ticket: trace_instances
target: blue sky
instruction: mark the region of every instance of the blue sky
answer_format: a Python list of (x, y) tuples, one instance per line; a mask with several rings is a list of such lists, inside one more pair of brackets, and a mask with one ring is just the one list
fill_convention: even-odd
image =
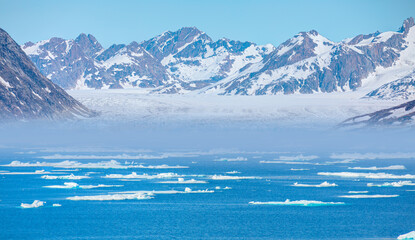
[(369, 33), (377, 30), (382, 31), (396, 30), (408, 16), (415, 17), (415, 0), (312, 0), (209, 0), (149, 0), (145, 1), (119, 0), (73, 0), (69, 1), (45, 0), (0, 0), (0, 28), (7, 30), (19, 44), (29, 41), (37, 41), (49, 38), (53, 36), (73, 39), (82, 32), (92, 34), (106, 47), (114, 43), (129, 43), (133, 41), (141, 42), (155, 36), (167, 30), (176, 30), (184, 26), (194, 26), (205, 32), (215, 40), (224, 37), (237, 40), (250, 41), (260, 44), (272, 43), (276, 46), (299, 32), (314, 29), (324, 36), (332, 40), (337, 41), (363, 33)]

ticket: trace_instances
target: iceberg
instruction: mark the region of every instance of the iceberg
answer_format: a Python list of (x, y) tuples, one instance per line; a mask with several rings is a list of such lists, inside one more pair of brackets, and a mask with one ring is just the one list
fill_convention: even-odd
[(235, 180), (252, 179), (262, 179), (261, 177), (249, 176), (234, 176), (218, 175), (214, 175), (210, 177), (210, 179), (215, 180)]
[(209, 189), (203, 190), (197, 190), (195, 191), (188, 187), (186, 187), (184, 191), (184, 193), (212, 193), (215, 191), (211, 190), (207, 190)]
[(37, 208), (43, 206), (46, 202), (38, 200), (36, 200), (31, 204), (29, 204), (21, 203), (20, 207), (23, 208)]
[(319, 172), (318, 175), (331, 176), (335, 176), (349, 178), (363, 178), (382, 179), (415, 179), (415, 175), (408, 174), (404, 175), (397, 175), (386, 173), (366, 173), (348, 172)]
[(396, 182), (386, 182), (382, 184), (378, 184), (370, 183), (367, 184), (368, 187), (396, 187), (411, 186), (415, 186), (415, 183), (410, 181), (400, 181)]
[(306, 171), (311, 169), (300, 168), (296, 169), (294, 168), (289, 169), (292, 171)]
[(52, 180), (55, 179), (60, 179), (75, 180), (79, 180), (83, 179), (90, 178), (89, 176), (75, 176), (74, 174), (70, 174), (70, 175), (59, 176), (49, 175), (45, 175), (41, 176), (41, 178), (46, 179)]
[(103, 201), (124, 200), (145, 200), (153, 198), (151, 193), (143, 193), (139, 192), (141, 193), (134, 193), (128, 194), (130, 193), (120, 194), (112, 194), (104, 195), (84, 196), (79, 196), (69, 197), (65, 199), (75, 201), (87, 200), (92, 201)]
[(391, 198), (400, 196), (398, 195), (382, 195), (377, 194), (373, 195), (346, 195), (338, 196), (341, 198)]
[(121, 187), (124, 185), (106, 185), (102, 184), (96, 185), (80, 185), (74, 182), (65, 182), (64, 185), (56, 185), (44, 186), (44, 188), (50, 188), (67, 189), (71, 189), (76, 188), (85, 189), (100, 188), (117, 187)]
[(127, 169), (132, 168), (155, 169), (169, 169), (188, 168), (188, 166), (182, 166), (178, 165), (174, 166), (170, 166), (165, 164), (159, 165), (150, 165), (146, 166), (141, 164), (137, 164), (126, 162), (123, 164), (115, 160), (97, 162), (87, 163), (83, 163), (76, 161), (71, 161), (67, 160), (60, 162), (37, 162), (33, 163), (27, 162), (26, 163), (18, 161), (13, 161), (9, 164), (3, 165), (0, 166), (9, 167), (44, 167), (67, 168), (80, 168), (103, 169)]
[(249, 202), (249, 204), (256, 205), (283, 205), (302, 206), (317, 206), (336, 205), (343, 205), (346, 203), (342, 202), (326, 202), (311, 200), (301, 200), (291, 201), (288, 199), (287, 199), (283, 202), (272, 201), (268, 202), (257, 202), (253, 201)]
[(205, 184), (209, 182), (198, 180), (192, 179), (188, 180), (184, 180), (184, 178), (178, 178), (178, 180), (176, 181), (162, 181), (157, 183), (170, 184)]
[(108, 174), (102, 178), (107, 178), (126, 179), (155, 179), (170, 178), (174, 178), (181, 177), (181, 175), (177, 175), (179, 174), (168, 172), (170, 173), (161, 173), (154, 175), (142, 174), (138, 174), (135, 172), (131, 172), (133, 173), (125, 175), (119, 174)]
[(368, 193), (368, 191), (348, 191), (349, 194), (355, 194)]
[(403, 240), (405, 239), (406, 240), (415, 239), (415, 231), (411, 231), (411, 232), (398, 236), (397, 240), (398, 239)]
[(337, 184), (333, 183), (329, 183), (326, 181), (320, 184), (315, 185), (309, 184), (300, 184), (296, 182), (292, 185), (290, 186), (301, 187), (333, 187), (338, 186)]
[(59, 204), (54, 204), (51, 206), (56, 207), (61, 207), (63, 205)]
[(406, 168), (405, 166), (401, 165), (390, 165), (392, 166), (384, 167), (375, 167), (377, 166), (369, 167), (348, 167), (348, 169), (359, 170), (375, 170), (373, 171), (380, 170), (405, 170)]
[(230, 172), (226, 172), (226, 174), (238, 174), (242, 172), (237, 171), (228, 171)]
[(225, 158), (215, 159), (214, 161), (232, 162), (248, 161), (248, 159), (244, 157), (238, 157), (234, 158)]
[(49, 174), (52, 172), (48, 172), (43, 170), (37, 170), (34, 172), (0, 172), (0, 175), (38, 175), (45, 174)]
[(274, 160), (283, 161), (308, 161), (317, 159), (320, 157), (313, 155), (307, 155), (305, 156), (301, 154), (300, 155), (292, 156), (278, 156), (280, 157)]

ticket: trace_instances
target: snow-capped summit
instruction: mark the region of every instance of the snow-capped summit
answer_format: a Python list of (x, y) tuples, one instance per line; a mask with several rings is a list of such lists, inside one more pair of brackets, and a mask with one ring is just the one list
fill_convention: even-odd
[[(68, 89), (77, 88), (148, 88), (159, 93), (184, 93), (192, 91), (199, 93), (255, 95), (274, 94), (290, 94), (297, 93), (308, 94), (320, 92), (366, 91), (363, 96), (392, 81), (405, 78), (415, 70), (415, 34), (413, 18), (408, 18), (398, 31), (379, 32), (359, 35), (336, 43), (321, 35), (315, 30), (299, 33), (276, 48), (270, 44), (261, 45), (224, 38), (214, 41), (204, 32), (194, 27), (185, 27), (175, 31), (168, 31), (141, 43), (120, 44), (104, 49), (92, 35), (81, 34), (74, 40), (54, 38), (36, 43), (27, 43), (22, 47), (42, 72), (53, 81)], [(408, 84), (407, 79), (401, 84)]]

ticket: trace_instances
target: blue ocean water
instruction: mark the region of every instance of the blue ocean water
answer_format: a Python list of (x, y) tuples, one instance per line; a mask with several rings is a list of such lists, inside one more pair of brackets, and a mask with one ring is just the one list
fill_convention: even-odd
[[(275, 159), (280, 153), (252, 153), (214, 154), (210, 153), (185, 156), (134, 160), (145, 165), (159, 165), (163, 164), (189, 166), (182, 169), (90, 169), (80, 168), (76, 171), (68, 171), (64, 174), (87, 175), (91, 178), (79, 180), (43, 179), (42, 174), (30, 175), (0, 175), (0, 239), (391, 239), (415, 229), (415, 191), (415, 186), (391, 187), (367, 187), (367, 183), (375, 183), (394, 182), (406, 179), (382, 179), (348, 178), (318, 175), (317, 172), (382, 172), (399, 175), (415, 174), (415, 161), (411, 159), (362, 160), (350, 163), (338, 163), (327, 165), (314, 165), (332, 161), (327, 155), (320, 153), (318, 159), (307, 161), (315, 164), (292, 164), (276, 163), (268, 164), (259, 162)], [(70, 201), (66, 197), (103, 195), (129, 191), (158, 191), (173, 190), (184, 191), (186, 187), (196, 190), (213, 190), (213, 193), (172, 194), (155, 194), (152, 199), (134, 200), (90, 201)], [(133, 172), (150, 175), (171, 172), (184, 175), (185, 181), (192, 178), (209, 182), (204, 184), (163, 184), (157, 182), (178, 179), (142, 179), (135, 181), (125, 181), (118, 179), (102, 178), (108, 174), (129, 174)], [(52, 152), (17, 153), (17, 150), (10, 151), (2, 150), (0, 165), (8, 164), (12, 161), (30, 162), (43, 161), (61, 162), (66, 159), (41, 160), (38, 156), (61, 154)], [(311, 206), (269, 205), (253, 205), (248, 202), (284, 201), (288, 200), (313, 200), (327, 202), (344, 202), (344, 205)], [(81, 185), (124, 185), (117, 187), (86, 189), (65, 189), (43, 188), (49, 185), (63, 185), (64, 182), (75, 182)], [(46, 167), (11, 167), (1, 166), (0, 171), (17, 172), (32, 172), (39, 170), (53, 172), (46, 175), (59, 175), (52, 170), (62, 170), (62, 168)], [(356, 199), (340, 198), (341, 195), (350, 195), (348, 191), (369, 191), (365, 194), (400, 195), (392, 198), (360, 198)], [(347, 167), (391, 166), (389, 165), (403, 165), (407, 168), (403, 170), (351, 170)], [(254, 176), (259, 178), (253, 179), (229, 180), (214, 180), (209, 177), (216, 174), (231, 176)], [(336, 187), (296, 187), (290, 186), (295, 182), (307, 184), (319, 184), (325, 181), (338, 184)], [(32, 203), (35, 199), (47, 202), (42, 207), (26, 209), (19, 208), (21, 203)], [(114, 152), (99, 153), (72, 152), (63, 154), (78, 155), (106, 155), (123, 154)], [(233, 159), (237, 157), (246, 158), (248, 161), (214, 161), (223, 158)], [(109, 160), (91, 159), (72, 160), (85, 163)], [(55, 203), (60, 203), (62, 207), (51, 207)], [(309, 169), (295, 172), (292, 169)], [(236, 174), (226, 173), (237, 170)], [(128, 160), (116, 160), (122, 163)]]

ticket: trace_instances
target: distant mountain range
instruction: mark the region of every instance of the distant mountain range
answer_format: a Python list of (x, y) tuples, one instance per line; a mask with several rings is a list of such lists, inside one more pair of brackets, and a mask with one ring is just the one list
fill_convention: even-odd
[(328, 92), (354, 91), (362, 88), (366, 89), (367, 97), (408, 99), (413, 96), (415, 64), (415, 29), (414, 18), (407, 18), (398, 31), (378, 32), (358, 36), (338, 42), (333, 42), (322, 36), (317, 31), (301, 32), (277, 47), (270, 45), (257, 45), (253, 43), (230, 40), (225, 38), (214, 41), (205, 33), (193, 27), (186, 27), (174, 32), (169, 31), (141, 43), (133, 42), (127, 45), (115, 44), (105, 50), (92, 35), (81, 34), (74, 40), (55, 38), (35, 43), (27, 42), (22, 48), (44, 75), (65, 89), (80, 89), (91, 88), (96, 89), (119, 88), (146, 88), (158, 93), (183, 93), (192, 92), (235, 95), (259, 95)]
[(26, 55), (18, 44), (2, 29), (0, 29), (0, 119), (18, 119), (41, 118), (49, 118), (84, 117), (89, 117), (96, 114), (89, 110), (76, 100), (69, 95), (61, 88), (42, 75), (33, 63)]

